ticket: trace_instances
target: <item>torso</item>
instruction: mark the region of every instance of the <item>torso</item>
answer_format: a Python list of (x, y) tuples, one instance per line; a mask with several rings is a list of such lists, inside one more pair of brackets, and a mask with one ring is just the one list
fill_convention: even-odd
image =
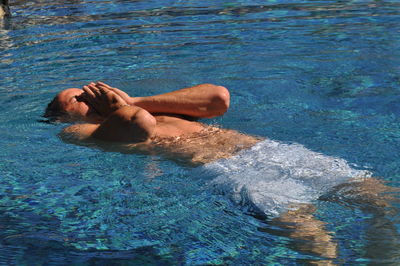
[(174, 137), (178, 137), (186, 135), (189, 135), (194, 133), (199, 132), (204, 128), (204, 125), (200, 123), (183, 119), (178, 116), (171, 116), (162, 115), (158, 116), (155, 116), (157, 123), (155, 131), (155, 136), (162, 138)]
[[(128, 153), (143, 153), (155, 155), (162, 155), (167, 158), (177, 161), (194, 165), (203, 164), (223, 158), (228, 158), (243, 149), (249, 148), (261, 140), (261, 138), (243, 134), (234, 130), (223, 129), (216, 127), (205, 125), (201, 123), (187, 120), (178, 117), (170, 116), (156, 116), (157, 124), (155, 131), (155, 135), (146, 142), (129, 144), (123, 143), (114, 143), (104, 142), (92, 139), (86, 139), (81, 136), (84, 131), (78, 123), (65, 129), (60, 136), (65, 141), (76, 144), (92, 146), (94, 145), (103, 150)], [(89, 131), (93, 131), (92, 127), (97, 127), (93, 124), (85, 124), (85, 128)], [(75, 134), (78, 130), (79, 135)]]
[(152, 138), (144, 145), (139, 145), (144, 150), (153, 154), (161, 154), (171, 159), (192, 164), (204, 164), (218, 159), (230, 157), (241, 150), (249, 148), (261, 140), (261, 138), (243, 134), (239, 132), (206, 125), (196, 122), (186, 120), (175, 117), (165, 116), (160, 117), (156, 117), (157, 121), (156, 135)]

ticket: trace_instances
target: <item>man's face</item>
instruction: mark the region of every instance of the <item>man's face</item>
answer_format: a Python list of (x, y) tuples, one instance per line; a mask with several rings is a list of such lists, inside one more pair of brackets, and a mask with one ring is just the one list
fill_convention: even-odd
[(81, 96), (84, 92), (83, 90), (75, 88), (72, 88), (61, 91), (57, 96), (57, 99), (61, 109), (61, 111), (68, 113), (70, 117), (79, 120), (93, 120), (94, 118), (98, 118), (97, 112), (84, 101), (83, 101)]

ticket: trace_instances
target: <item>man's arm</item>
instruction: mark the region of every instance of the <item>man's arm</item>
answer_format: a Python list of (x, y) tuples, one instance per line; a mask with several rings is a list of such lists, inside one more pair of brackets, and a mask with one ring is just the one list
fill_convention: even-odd
[(110, 115), (100, 124), (78, 124), (67, 127), (62, 131), (60, 135), (62, 139), (71, 142), (79, 142), (91, 139), (95, 139), (110, 142), (120, 142), (135, 143), (144, 142), (150, 138), (154, 133), (156, 122), (155, 118), (147, 111), (137, 106), (123, 106)]
[(82, 89), (86, 92), (82, 96), (97, 112), (107, 118), (100, 124), (79, 124), (68, 127), (62, 131), (61, 136), (64, 140), (75, 142), (83, 141), (90, 138), (111, 142), (126, 142), (133, 143), (144, 142), (154, 134), (156, 123), (155, 118), (147, 111), (137, 106), (128, 105), (124, 99), (108, 88), (98, 88), (94, 85), (90, 84)]
[(138, 106), (146, 110), (151, 113), (165, 113), (186, 115), (201, 118), (210, 118), (222, 115), (228, 110), (230, 102), (230, 95), (228, 90), (224, 87), (211, 84), (203, 84), (159, 95), (144, 97), (130, 97), (124, 92), (101, 82), (99, 82), (95, 85), (100, 88), (106, 88), (112, 90), (122, 97), (129, 104)]

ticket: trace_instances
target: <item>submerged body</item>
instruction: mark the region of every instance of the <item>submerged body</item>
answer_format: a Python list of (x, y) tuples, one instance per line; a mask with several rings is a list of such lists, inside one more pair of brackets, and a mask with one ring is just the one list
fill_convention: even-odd
[(286, 144), (254, 136), (243, 134), (234, 130), (224, 129), (203, 124), (187, 118), (207, 118), (222, 115), (229, 108), (229, 93), (226, 88), (209, 84), (204, 84), (161, 95), (132, 98), (125, 93), (102, 83), (91, 83), (82, 90), (72, 89), (61, 92), (49, 106), (45, 113), (50, 113), (56, 110), (68, 113), (67, 122), (77, 118), (82, 122), (63, 129), (60, 135), (63, 140), (80, 145), (94, 146), (105, 150), (132, 153), (138, 152), (164, 156), (179, 162), (202, 166), (194, 168), (190, 174), (211, 178), (210, 186), (217, 192), (227, 196), (240, 206), (251, 212), (274, 217), (270, 222), (288, 230), (286, 236), (308, 242), (296, 249), (315, 254), (324, 259), (320, 261), (329, 264), (337, 255), (337, 244), (322, 222), (313, 217), (314, 208), (312, 202), (320, 198), (334, 202), (339, 193), (342, 201), (368, 203), (364, 209), (380, 215), (385, 215), (393, 197), (389, 195), (382, 196), (383, 192), (395, 191), (380, 181), (370, 177), (370, 172), (352, 169), (345, 160), (324, 155), (309, 150), (298, 144)]
[(229, 158), (241, 151), (248, 149), (263, 139), (259, 137), (247, 135), (234, 130), (223, 129), (211, 126), (203, 126), (203, 127), (200, 131), (178, 137), (167, 137), (157, 136), (151, 139), (149, 147), (151, 149), (162, 151), (165, 156), (172, 158), (181, 158), (185, 161), (195, 165), (200, 165), (209, 163), (220, 159)]
[(155, 153), (192, 164), (203, 164), (223, 158), (229, 157), (241, 150), (249, 148), (263, 138), (246, 135), (233, 130), (223, 129), (203, 124), (187, 117), (205, 118), (218, 116), (226, 112), (229, 106), (229, 93), (226, 88), (210, 84), (204, 84), (157, 96), (132, 98), (122, 92), (103, 83), (86, 85), (84, 91), (77, 89), (70, 89), (62, 92), (57, 96), (58, 102), (53, 104), (63, 108), (63, 112), (71, 114), (66, 121), (80, 117), (82, 122), (65, 128), (60, 135), (66, 141), (84, 145), (88, 143), (95, 143), (104, 149), (117, 151)]
[(86, 137), (91, 134), (92, 130), (96, 130), (97, 126), (86, 124), (77, 124), (66, 128), (61, 132), (60, 136), (64, 141), (82, 145), (94, 145), (105, 150), (132, 153), (136, 152), (160, 155), (185, 164), (198, 165), (204, 164), (224, 158), (228, 158), (244, 149), (247, 149), (263, 139), (259, 137), (247, 135), (234, 130), (222, 129), (217, 127), (205, 125), (201, 123), (184, 120), (168, 116), (155, 116), (157, 124), (154, 135), (142, 142), (134, 143), (128, 143), (100, 141), (92, 137)]

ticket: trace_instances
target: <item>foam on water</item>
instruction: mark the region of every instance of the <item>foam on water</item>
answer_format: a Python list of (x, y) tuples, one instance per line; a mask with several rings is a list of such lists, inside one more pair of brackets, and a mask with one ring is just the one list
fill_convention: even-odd
[(237, 204), (250, 211), (255, 211), (274, 216), (298, 204), (309, 203), (330, 190), (335, 186), (357, 177), (371, 177), (371, 172), (364, 170), (357, 170), (349, 166), (346, 160), (324, 155), (310, 150), (299, 144), (287, 144), (267, 139), (257, 144), (250, 149), (242, 151), (231, 158), (219, 160), (195, 169), (203, 174), (214, 177), (209, 184), (216, 192), (226, 195)]

